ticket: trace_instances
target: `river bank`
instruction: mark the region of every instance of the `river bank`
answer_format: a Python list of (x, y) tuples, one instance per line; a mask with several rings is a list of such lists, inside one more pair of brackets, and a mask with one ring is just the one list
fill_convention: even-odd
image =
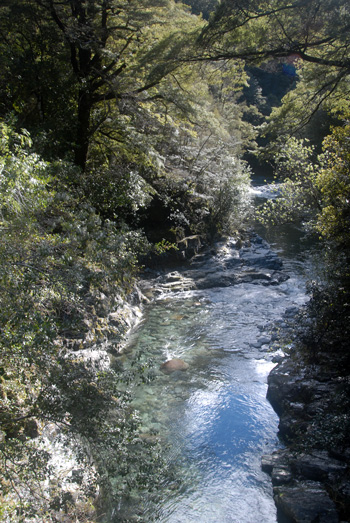
[(268, 399), (280, 417), (279, 428), (279, 435), (286, 447), (262, 458), (262, 468), (271, 475), (274, 488), (274, 499), (278, 509), (279, 521), (295, 523), (318, 521), (328, 523), (350, 521), (350, 448), (339, 443), (348, 424), (342, 405), (348, 388), (347, 379), (334, 369), (334, 355), (330, 354), (326, 364), (310, 364), (300, 350), (295, 349), (273, 369), (268, 378)]
[[(125, 341), (115, 344), (112, 337), (97, 353), (98, 368), (115, 360), (127, 366), (137, 352), (141, 355), (141, 363), (152, 359), (155, 381), (140, 388), (130, 406), (137, 411), (140, 418), (138, 438), (145, 447), (160, 443), (164, 449), (169, 448), (168, 465), (180, 466), (183, 477), (164, 485), (156, 504), (142, 490), (130, 492), (130, 499), (111, 509), (106, 521), (150, 521), (153, 516), (160, 521), (196, 521), (200, 516), (205, 522), (230, 521), (232, 511), (239, 514), (240, 522), (250, 522), (252, 517), (268, 522), (310, 522), (318, 517), (320, 521), (339, 521), (338, 509), (346, 500), (347, 455), (327, 454), (321, 449), (296, 449), (295, 441), (309, 431), (315, 413), (330, 395), (332, 379), (335, 393), (338, 382), (330, 375), (307, 365), (298, 353), (290, 354), (278, 346), (278, 332), (286, 327), (306, 300), (304, 279), (285, 268), (280, 258), (261, 237), (252, 231), (201, 250), (184, 261), (182, 254), (167, 267), (147, 269), (127, 302), (115, 312), (108, 312), (108, 318), (116, 327), (122, 318)], [(276, 436), (278, 420), (266, 399), (266, 395), (280, 418), (280, 434), (285, 445), (283, 450)], [(182, 368), (165, 369), (164, 363), (183, 361)], [(186, 243), (192, 248), (196, 238)], [(223, 502), (221, 497), (229, 492), (228, 498)], [(272, 484), (265, 472), (272, 474)]]

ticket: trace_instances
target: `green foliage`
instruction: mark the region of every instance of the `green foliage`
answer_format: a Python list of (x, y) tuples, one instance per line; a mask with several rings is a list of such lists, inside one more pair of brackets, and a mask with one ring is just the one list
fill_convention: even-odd
[(320, 167), (316, 181), (316, 185), (322, 196), (322, 211), (317, 215), (316, 229), (326, 241), (334, 245), (336, 249), (340, 249), (348, 257), (350, 253), (350, 240), (349, 229), (350, 207), (350, 148), (349, 144), (350, 132), (350, 126), (347, 120), (343, 127), (337, 127), (332, 130), (332, 134), (325, 139), (323, 145), (324, 152), (320, 157)]
[(31, 141), (29, 136), (25, 131), (20, 134), (15, 133), (11, 128), (3, 124), (0, 128), (0, 170), (1, 174), (0, 185), (0, 213), (2, 220), (12, 218), (18, 215), (29, 214), (45, 208), (48, 202), (41, 198), (43, 185), (46, 183), (46, 166), (36, 154), (28, 154), (24, 148), (31, 146)]
[(75, 163), (85, 170), (90, 147), (106, 138), (116, 139), (118, 145), (127, 138), (125, 124), (138, 116), (138, 110), (147, 99), (158, 95), (157, 86), (161, 84), (164, 78), (179, 67), (181, 56), (187, 53), (193, 39), (192, 34), (199, 22), (178, 4), (170, 0), (146, 0), (136, 3), (99, 0), (88, 4), (80, 0), (73, 3), (56, 1), (22, 0), (14, 4), (9, 2), (0, 9), (0, 23), (3, 29), (4, 38), (0, 43), (3, 54), (3, 83), (9, 86), (3, 94), (3, 115), (14, 108), (26, 126), (41, 133), (42, 137), (40, 142), (46, 155), (66, 156), (71, 148)]
[(332, 132), (323, 142), (323, 152), (315, 158), (314, 148), (306, 145), (303, 141), (292, 138), (278, 148), (275, 155), (277, 179), (282, 182), (278, 187), (279, 197), (265, 204), (259, 215), (275, 223), (305, 220), (309, 229), (319, 234), (328, 245), (338, 250), (346, 256), (349, 256), (349, 192), (350, 174), (349, 163), (349, 146), (350, 126), (346, 121), (343, 126), (335, 127)]
[(274, 157), (275, 165), (275, 174), (276, 178), (279, 183), (276, 187), (276, 198), (269, 201), (264, 204), (257, 214), (263, 221), (267, 221), (276, 225), (280, 223), (299, 223), (304, 220), (310, 225), (316, 213), (320, 208), (321, 202), (321, 194), (316, 185), (317, 167), (313, 162), (314, 152), (314, 148), (306, 144), (304, 140), (299, 140), (295, 138), (291, 138), (284, 142), (279, 142), (275, 143), (275, 153)]
[[(200, 202), (191, 200), (190, 209), (183, 211), (181, 202), (175, 202), (167, 217), (170, 229), (177, 227), (170, 215), (185, 215), (185, 226), (178, 229), (178, 236), (195, 232), (205, 232), (206, 222), (202, 217), (218, 214), (212, 206), (218, 193), (226, 182), (233, 187), (236, 177), (231, 168), (247, 143), (252, 143), (255, 136), (251, 126), (243, 122), (244, 106), (238, 103), (239, 92), (247, 82), (242, 64), (224, 62), (218, 66), (193, 63), (193, 54), (202, 55), (195, 42), (204, 24), (201, 18), (193, 15), (180, 3), (171, 0), (116, 3), (99, 0), (93, 4), (83, 2), (67, 3), (32, 0), (22, 0), (15, 5), (9, 2), (0, 9), (0, 21), (5, 37), (0, 43), (3, 54), (3, 70), (2, 85), (9, 85), (9, 91), (3, 90), (3, 115), (12, 109), (33, 132), (35, 149), (54, 162), (58, 156), (72, 161), (82, 169), (65, 168), (62, 174), (67, 188), (80, 200), (83, 196), (104, 219), (126, 221), (131, 227), (138, 227), (152, 201), (173, 198), (175, 192), (182, 193), (181, 186), (185, 183), (192, 192), (200, 195)], [(178, 182), (178, 191), (167, 192), (168, 181), (162, 182), (164, 176)], [(16, 19), (22, 20), (23, 32), (11, 21)]]
[[(184, 96), (188, 106), (185, 112), (167, 119), (165, 140), (161, 145), (162, 159), (166, 158), (165, 168), (169, 170), (173, 180), (178, 180), (187, 185), (189, 192), (192, 196), (187, 210), (179, 209), (180, 212), (185, 212), (186, 218), (193, 227), (185, 231), (206, 234), (205, 225), (212, 229), (212, 225), (222, 230), (229, 230), (228, 223), (235, 213), (238, 217), (238, 200), (241, 200), (248, 183), (248, 178), (242, 163), (238, 159), (247, 143), (253, 143), (255, 135), (251, 126), (242, 122), (246, 107), (238, 102), (239, 94), (246, 81), (246, 75), (240, 65), (235, 63), (225, 63), (218, 66), (192, 66), (190, 73), (186, 67), (182, 71), (181, 85), (178, 82), (172, 85), (172, 89), (176, 89), (179, 96)], [(226, 201), (224, 213), (223, 198), (225, 192), (227, 196), (236, 194), (237, 198), (231, 198), (231, 205)], [(192, 206), (194, 212), (189, 212)], [(191, 114), (190, 121), (187, 117)]]
[(190, 6), (193, 13), (197, 15), (202, 15), (204, 19), (208, 20), (210, 16), (215, 10), (219, 3), (219, 0), (184, 0), (183, 3)]
[(69, 58), (60, 34), (43, 14), (39, 2), (28, 0), (19, 0), (15, 2), (5, 0), (0, 6), (0, 25), (1, 29), (0, 50), (0, 116), (3, 117), (13, 110), (20, 117), (21, 125), (29, 128), (47, 157), (56, 154), (66, 156), (75, 138), (75, 126), (74, 119), (75, 109), (74, 102), (76, 87), (70, 71), (63, 67), (64, 61), (68, 62)]
[(178, 248), (176, 244), (175, 243), (171, 243), (164, 239), (159, 242), (155, 244), (155, 252), (158, 254), (163, 254), (168, 251), (172, 249), (178, 250)]
[(279, 57), (289, 56), (293, 53), (298, 54), (304, 60), (332, 67), (347, 68), (346, 52), (348, 51), (347, 26), (350, 14), (348, 4), (345, 0), (326, 0), (320, 5), (316, 0), (307, 0), (303, 2), (291, 4), (285, 0), (256, 0), (244, 5), (235, 0), (223, 0), (218, 7), (215, 14), (202, 34), (203, 41), (213, 46), (213, 51), (218, 57), (222, 52), (227, 58), (260, 59), (270, 56)]
[[(51, 174), (71, 169), (67, 164), (54, 165), (43, 162), (37, 155), (30, 152), (28, 134), (16, 134), (9, 125), (1, 123), (1, 238), (0, 255), (1, 277), (0, 337), (1, 355), (0, 371), (1, 435), (2, 509), (9, 521), (28, 521), (45, 513), (48, 522), (55, 511), (54, 498), (58, 496), (57, 509), (64, 507), (64, 486), (51, 464), (52, 449), (47, 450), (42, 446), (43, 432), (47, 423), (55, 423), (70, 440), (75, 436), (74, 454), (84, 463), (91, 455), (101, 485), (107, 485), (111, 476), (121, 475), (126, 479), (109, 490), (114, 495), (120, 495), (128, 485), (144, 482), (142, 454), (147, 457), (148, 449), (139, 444), (130, 457), (131, 442), (138, 441), (137, 420), (128, 407), (130, 394), (125, 390), (125, 384), (131, 381), (135, 387), (141, 375), (137, 369), (131, 374), (112, 371), (103, 359), (87, 361), (82, 349), (95, 350), (97, 345), (105, 345), (112, 336), (116, 342), (124, 332), (122, 323), (114, 325), (108, 321), (108, 314), (119, 307), (121, 297), (131, 290), (135, 276), (137, 256), (145, 246), (142, 235), (109, 221), (102, 222), (90, 204), (77, 201), (64, 187), (58, 192), (58, 183)], [(73, 510), (68, 502), (67, 511)]]
[[(325, 0), (320, 3), (314, 0), (292, 3), (285, 0), (276, 0), (272, 2), (264, 0), (256, 0), (243, 6), (239, 1), (226, 0), (221, 2), (209, 24), (204, 29), (201, 36), (202, 45), (206, 46), (208, 58), (213, 60), (242, 59), (250, 65), (260, 65), (265, 69), (272, 65), (284, 67), (286, 71), (290, 71), (297, 86), (286, 94), (281, 105), (277, 103), (264, 127), (265, 135), (273, 139), (283, 134), (296, 135), (322, 140), (326, 133), (330, 118), (325, 116), (324, 110), (337, 114), (347, 111), (349, 95), (349, 41), (347, 37), (350, 13), (348, 3), (344, 0)], [(313, 128), (309, 121), (317, 114), (319, 120)], [(321, 125), (322, 129), (316, 129)]]
[[(150, 249), (140, 226), (151, 236), (158, 254), (172, 247), (186, 235), (194, 233), (206, 236), (229, 232), (238, 226), (245, 209), (244, 194), (248, 184), (248, 171), (240, 158), (246, 143), (254, 144), (255, 132), (242, 118), (248, 108), (237, 99), (248, 78), (241, 63), (223, 62), (218, 65), (193, 62), (203, 54), (194, 44), (205, 22), (180, 3), (169, 0), (70, 2), (42, 0), (4, 1), (0, 8), (0, 116), (17, 115), (0, 126), (0, 357), (0, 444), (2, 483), (1, 511), (9, 521), (54, 520), (59, 512), (74, 514), (76, 520), (93, 519), (93, 482), (98, 482), (105, 497), (117, 498), (139, 485), (155, 489), (162, 464), (158, 446), (150, 446), (138, 437), (138, 421), (130, 406), (133, 386), (147, 377), (147, 368), (137, 368), (129, 375), (122, 367), (111, 370), (98, 348), (119, 342), (125, 329), (121, 304), (133, 287), (140, 257)], [(55, 448), (44, 446), (47, 422), (55, 424), (77, 461), (92, 472), (85, 482), (81, 514), (51, 460)], [(203, 2), (201, 9), (213, 6)]]

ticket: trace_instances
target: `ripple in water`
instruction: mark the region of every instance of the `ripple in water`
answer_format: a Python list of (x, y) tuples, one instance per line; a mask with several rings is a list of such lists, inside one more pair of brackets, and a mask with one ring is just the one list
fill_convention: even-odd
[[(156, 505), (146, 498), (138, 501), (138, 521), (155, 521), (177, 523), (193, 522), (276, 523), (276, 514), (270, 477), (261, 471), (260, 463), (261, 455), (272, 451), (280, 445), (277, 439), (278, 419), (266, 398), (268, 372), (273, 368), (270, 356), (261, 341), (268, 325), (281, 318), (286, 307), (302, 304), (305, 300), (303, 279), (294, 273), (290, 280), (277, 286), (266, 287), (250, 284), (241, 284), (226, 288), (168, 294), (151, 305), (142, 324), (135, 330), (130, 339), (129, 352), (139, 351), (145, 359), (152, 358), (157, 377), (154, 382), (139, 389), (134, 402), (142, 420), (142, 431), (146, 434), (157, 433), (167, 445), (167, 462), (176, 464), (179, 475), (174, 483), (166, 482)], [(189, 365), (188, 371), (165, 375), (159, 369), (162, 362), (175, 357), (184, 359)], [(135, 521), (132, 517), (123, 521)]]

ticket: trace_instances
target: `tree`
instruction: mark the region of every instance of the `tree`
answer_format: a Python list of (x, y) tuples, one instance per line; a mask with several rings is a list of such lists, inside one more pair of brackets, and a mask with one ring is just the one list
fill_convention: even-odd
[[(32, 0), (22, 0), (15, 4), (8, 2), (0, 11), (0, 18), (6, 37), (2, 40), (4, 80), (12, 89), (3, 93), (4, 113), (11, 109), (10, 100), (23, 125), (27, 125), (32, 132), (36, 148), (49, 160), (61, 156), (71, 158), (84, 172), (84, 176), (75, 175), (67, 183), (75, 193), (89, 201), (104, 218), (123, 220), (134, 226), (146, 220), (144, 209), (155, 200), (174, 201), (167, 211), (167, 227), (188, 234), (205, 229), (207, 222), (203, 217), (211, 213), (215, 199), (211, 193), (215, 186), (224, 186), (220, 178), (227, 169), (216, 175), (212, 172), (208, 184), (209, 166), (219, 165), (218, 158), (228, 154), (236, 156), (242, 152), (242, 143), (252, 138), (251, 128), (241, 120), (246, 109), (238, 103), (237, 90), (242, 88), (246, 80), (241, 67), (224, 63), (219, 66), (192, 63), (193, 43), (204, 25), (203, 20), (190, 14), (189, 9), (170, 0), (134, 2), (99, 1), (95, 2)], [(195, 201), (190, 192), (196, 192), (205, 196)], [(220, 89), (226, 90), (225, 99), (220, 100)], [(185, 215), (181, 227), (176, 217)], [(11, 22), (16, 17), (23, 29)], [(218, 138), (223, 146), (214, 150)], [(20, 72), (27, 62), (25, 74)], [(11, 56), (17, 57), (14, 66)]]
[(315, 226), (319, 234), (339, 252), (345, 253), (345, 263), (348, 263), (350, 256), (350, 237), (349, 233), (350, 207), (350, 147), (349, 143), (350, 131), (350, 125), (347, 118), (342, 126), (338, 126), (333, 129), (331, 134), (325, 138), (323, 145), (323, 154), (319, 157), (320, 165), (316, 180), (316, 185), (322, 197), (322, 209), (318, 214)]
[[(85, 169), (89, 145), (93, 136), (117, 108), (122, 120), (132, 104), (134, 115), (137, 107), (146, 101), (150, 90), (161, 83), (165, 77), (179, 66), (180, 55), (191, 40), (188, 30), (190, 20), (182, 20), (182, 28), (176, 24), (185, 13), (181, 7), (168, 0), (144, 0), (137, 2), (102, 0), (87, 2), (80, 0), (67, 0), (63, 2), (52, 0), (21, 0), (15, 3), (9, 2), (1, 8), (2, 24), (5, 32), (2, 45), (6, 52), (7, 72), (13, 72), (9, 54), (14, 50), (22, 66), (28, 57), (31, 76), (37, 74), (35, 96), (40, 102), (35, 108), (45, 117), (44, 107), (53, 104), (57, 89), (51, 90), (52, 84), (47, 77), (49, 70), (44, 67), (49, 61), (51, 67), (55, 64), (65, 82), (59, 81), (60, 89), (65, 88), (64, 97), (74, 111), (74, 119), (69, 119), (70, 124), (74, 126), (73, 135), (74, 160), (76, 164)], [(22, 20), (24, 29), (8, 25), (8, 20)], [(25, 82), (27, 89), (32, 78), (28, 77)], [(169, 16), (170, 11), (174, 19)]]
[(197, 15), (202, 15), (204, 19), (208, 20), (210, 16), (218, 5), (219, 1), (217, 0), (186, 0), (182, 3), (189, 5), (191, 8), (193, 13)]
[(263, 0), (254, 0), (242, 3), (238, 0), (230, 1), (224, 0), (217, 9), (215, 15), (203, 32), (202, 37), (203, 41), (213, 45), (212, 52), (214, 58), (236, 58), (259, 59), (269, 57), (285, 57), (295, 53), (306, 61), (337, 68), (347, 74), (350, 64), (347, 56), (349, 47), (348, 34), (350, 12), (348, 4), (343, 0), (306, 0), (302, 2), (283, 0), (277, 0), (270, 2)]
[(270, 211), (273, 210), (275, 223), (305, 220), (313, 231), (320, 235), (325, 242), (339, 253), (349, 255), (349, 203), (350, 199), (349, 188), (350, 181), (349, 146), (350, 126), (346, 117), (342, 124), (332, 128), (331, 133), (323, 140), (322, 151), (319, 155), (315, 155), (315, 147), (293, 137), (286, 142), (280, 143), (276, 148), (276, 176), (280, 184), (279, 189), (281, 197), (265, 204), (266, 217), (271, 216)]
[(297, 114), (290, 126), (291, 133), (308, 122), (311, 116), (330, 99), (347, 99), (349, 90), (350, 56), (349, 25), (350, 21), (350, 12), (348, 4), (345, 0), (313, 0), (299, 1), (277, 0), (270, 2), (263, 0), (255, 0), (243, 3), (235, 0), (222, 2), (217, 9), (215, 15), (203, 31), (200, 41), (207, 49), (207, 58), (213, 60), (241, 59), (256, 64), (267, 60), (276, 59), (282, 60), (286, 66), (298, 69), (299, 78), (303, 79), (296, 91), (292, 91), (287, 95), (281, 116), (276, 122), (276, 126), (281, 124), (286, 115), (292, 120), (294, 115), (287, 108), (296, 108)]

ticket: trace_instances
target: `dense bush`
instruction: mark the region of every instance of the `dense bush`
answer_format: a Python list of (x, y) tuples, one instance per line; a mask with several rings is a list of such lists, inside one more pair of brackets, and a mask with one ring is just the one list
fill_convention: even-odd
[[(51, 164), (42, 161), (38, 155), (30, 152), (30, 138), (26, 133), (16, 134), (8, 124), (1, 122), (0, 161), (1, 176), (0, 187), (1, 242), (0, 249), (0, 346), (1, 352), (0, 375), (0, 457), (2, 496), (0, 506), (3, 518), (9, 521), (39, 520), (45, 513), (45, 521), (54, 521), (57, 510), (73, 510), (62, 485), (63, 478), (58, 477), (52, 464), (52, 449), (45, 448), (43, 436), (47, 424), (55, 423), (70, 446), (76, 459), (97, 472), (97, 484), (85, 484), (87, 511), (91, 511), (92, 492), (98, 484), (112, 496), (119, 494), (128, 486), (145, 482), (145, 469), (151, 467), (149, 453), (137, 440), (137, 419), (129, 408), (128, 382), (136, 386), (139, 379), (146, 379), (143, 368), (135, 369), (132, 374), (113, 371), (105, 360), (89, 361), (80, 349), (94, 349), (98, 344), (104, 346), (112, 337), (116, 344), (123, 333), (123, 318), (113, 324), (108, 321), (108, 314), (118, 309), (124, 296), (131, 290), (136, 273), (137, 256), (144, 252), (147, 245), (141, 233), (99, 217), (90, 203), (66, 190), (64, 172), (73, 168), (67, 163)], [(111, 486), (111, 478), (118, 476), (125, 478)], [(63, 183), (59, 183), (61, 171)], [(134, 449), (130, 455), (130, 444)]]

